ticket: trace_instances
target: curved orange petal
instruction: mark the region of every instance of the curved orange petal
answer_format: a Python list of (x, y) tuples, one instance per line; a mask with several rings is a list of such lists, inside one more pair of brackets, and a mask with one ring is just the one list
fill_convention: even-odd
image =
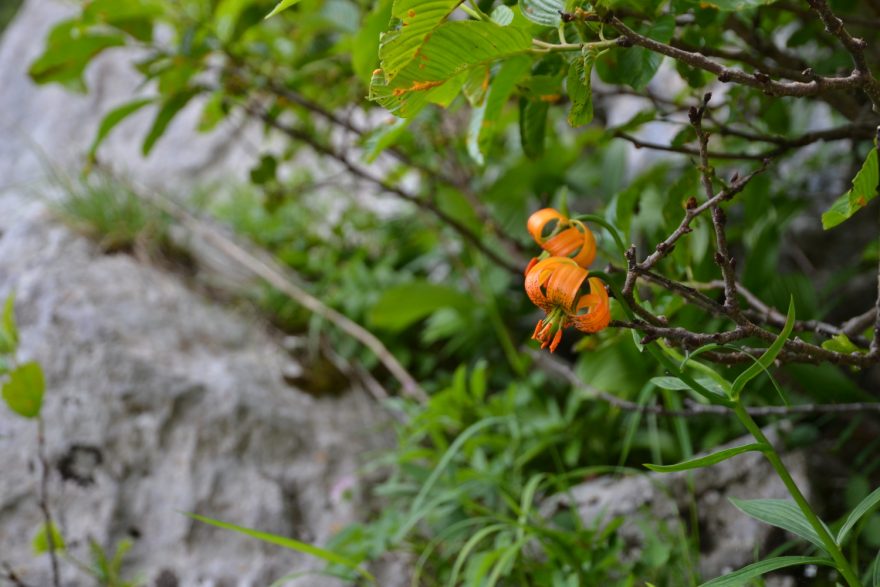
[(570, 263), (556, 266), (546, 283), (546, 296), (550, 302), (567, 310), (573, 310), (582, 284), (587, 279), (588, 271), (571, 261)]
[(593, 233), (585, 226), (579, 223), (577, 227), (573, 226), (562, 231), (541, 246), (553, 256), (569, 257), (582, 267), (586, 268), (592, 263), (596, 255), (596, 242)]
[(534, 304), (545, 311), (550, 312), (554, 306), (545, 294), (543, 288), (552, 274), (556, 266), (558, 266), (562, 259), (551, 257), (540, 261), (530, 268), (526, 276), (524, 285), (527, 295)]
[(539, 245), (543, 245), (546, 239), (543, 234), (544, 229), (551, 221), (563, 222), (568, 219), (556, 210), (551, 208), (545, 208), (535, 212), (528, 218), (527, 225), (527, 230), (532, 237)]
[(599, 278), (589, 278), (590, 293), (581, 297), (577, 304), (576, 310), (570, 317), (572, 324), (579, 330), (589, 333), (595, 333), (607, 327), (611, 319), (609, 298), (604, 285)]

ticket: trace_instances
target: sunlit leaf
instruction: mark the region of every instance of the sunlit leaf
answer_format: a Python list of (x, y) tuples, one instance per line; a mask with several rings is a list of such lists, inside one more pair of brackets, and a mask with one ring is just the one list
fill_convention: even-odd
[(878, 157), (876, 146), (869, 153), (852, 183), (852, 188), (835, 201), (829, 209), (822, 214), (822, 224), (824, 229), (830, 229), (842, 223), (864, 207), (877, 196), (878, 184), (880, 180), (880, 171), (878, 171)]
[(34, 418), (38, 416), (41, 410), (45, 386), (43, 371), (39, 364), (34, 362), (28, 362), (20, 365), (9, 373), (7, 381), (3, 384), (2, 397), (12, 411), (26, 418)]

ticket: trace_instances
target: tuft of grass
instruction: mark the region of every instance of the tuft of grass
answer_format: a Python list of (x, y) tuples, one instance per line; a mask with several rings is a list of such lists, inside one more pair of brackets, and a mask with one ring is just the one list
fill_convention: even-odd
[(104, 253), (110, 254), (125, 253), (153, 261), (168, 262), (174, 265), (192, 266), (192, 257), (173, 242), (170, 232), (172, 221), (168, 215), (148, 203), (130, 186), (120, 180), (105, 174), (93, 174), (88, 176), (75, 179), (59, 179), (62, 195), (52, 204), (56, 214), (72, 228), (96, 242)]

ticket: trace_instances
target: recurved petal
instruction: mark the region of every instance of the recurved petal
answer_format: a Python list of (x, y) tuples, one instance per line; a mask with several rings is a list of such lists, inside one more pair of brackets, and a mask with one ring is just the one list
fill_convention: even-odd
[(546, 241), (546, 237), (543, 233), (548, 224), (554, 221), (562, 222), (568, 219), (556, 210), (551, 208), (545, 208), (535, 212), (528, 218), (527, 225), (527, 229), (529, 233), (536, 242), (541, 246)]
[(611, 319), (609, 298), (604, 285), (599, 278), (589, 278), (590, 294), (583, 295), (578, 301), (576, 310), (570, 317), (572, 324), (579, 330), (589, 333), (595, 333), (607, 327)]
[(582, 267), (588, 267), (596, 257), (596, 242), (593, 233), (585, 226), (581, 224), (577, 227), (573, 226), (562, 231), (541, 246), (553, 256), (569, 257)]

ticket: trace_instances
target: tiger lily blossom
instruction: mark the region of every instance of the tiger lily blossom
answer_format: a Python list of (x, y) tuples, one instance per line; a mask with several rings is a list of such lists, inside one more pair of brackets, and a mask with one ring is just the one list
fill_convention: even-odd
[[(541, 258), (552, 257), (565, 257), (570, 258), (578, 265), (585, 268), (592, 263), (596, 255), (596, 242), (593, 233), (583, 222), (569, 218), (552, 208), (545, 208), (532, 213), (527, 222), (527, 229), (532, 237), (545, 251)], [(526, 275), (539, 259), (534, 258), (526, 269)]]
[[(542, 343), (541, 348), (549, 348), (552, 353), (561, 341), (563, 330), (570, 325), (581, 331), (588, 333), (595, 333), (607, 327), (610, 322), (610, 311), (609, 298), (604, 285), (600, 279), (588, 276), (588, 272), (570, 257), (550, 257), (539, 261), (528, 271), (525, 281), (526, 292), (532, 302), (547, 313), (546, 317), (539, 320), (532, 337)], [(589, 293), (582, 293), (582, 287), (586, 281), (589, 285)]]

